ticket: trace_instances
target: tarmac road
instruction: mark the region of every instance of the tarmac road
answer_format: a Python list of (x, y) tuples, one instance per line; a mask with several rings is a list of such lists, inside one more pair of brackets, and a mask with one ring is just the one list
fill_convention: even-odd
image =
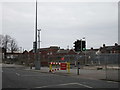
[(107, 89), (114, 88), (118, 88), (118, 82), (108, 81), (94, 79), (90, 79), (86, 78), (78, 77), (71, 75), (73, 76), (61, 74), (57, 73), (59, 74), (42, 72), (36, 71), (38, 72), (31, 70), (26, 70), (20, 67), (4, 67), (2, 70), (2, 86), (3, 90), (6, 88), (23, 88), (27, 89), (34, 88), (100, 88), (104, 89), (109, 88)]

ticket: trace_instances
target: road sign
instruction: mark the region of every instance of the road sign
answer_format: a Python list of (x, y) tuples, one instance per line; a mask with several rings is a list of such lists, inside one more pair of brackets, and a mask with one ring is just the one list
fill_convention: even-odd
[(66, 70), (67, 68), (67, 63), (61, 63), (60, 66), (61, 71), (62, 70)]

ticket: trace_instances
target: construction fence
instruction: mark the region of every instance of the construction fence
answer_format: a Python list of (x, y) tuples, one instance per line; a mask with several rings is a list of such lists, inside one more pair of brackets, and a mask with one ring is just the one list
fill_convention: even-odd
[(80, 59), (82, 59), (86, 62), (84, 63), (91, 66), (95, 66), (100, 67), (97, 69), (101, 69), (105, 71), (105, 79), (110, 80), (120, 81), (119, 77), (118, 77), (120, 73), (119, 74), (120, 70), (120, 65), (119, 67), (120, 63), (120, 54), (116, 53), (111, 53), (107, 54), (103, 54), (95, 55), (96, 54), (90, 55), (86, 57), (85, 56)]

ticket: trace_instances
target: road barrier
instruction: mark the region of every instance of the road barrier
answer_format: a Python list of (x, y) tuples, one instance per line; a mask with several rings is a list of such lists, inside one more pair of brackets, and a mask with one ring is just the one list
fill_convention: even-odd
[(62, 63), (54, 62), (50, 62), (49, 65), (49, 72), (55, 73), (55, 71), (63, 70), (67, 70), (68, 73), (70, 73), (70, 63), (68, 62), (60, 62)]

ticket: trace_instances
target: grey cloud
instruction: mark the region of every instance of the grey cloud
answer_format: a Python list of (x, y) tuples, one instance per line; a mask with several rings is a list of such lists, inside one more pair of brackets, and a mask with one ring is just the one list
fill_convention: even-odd
[[(73, 43), (76, 39), (81, 38), (85, 36), (87, 40), (87, 46), (88, 48), (93, 47), (99, 47), (102, 43), (113, 44), (117, 41), (117, 19), (118, 21), (117, 14), (117, 3), (94, 3), (96, 2), (91, 3), (85, 2), (87, 3), (67, 3), (51, 3), (48, 2), (46, 3), (39, 2), (41, 3), (38, 3), (38, 28), (42, 28), (41, 35), (42, 42), (41, 45), (43, 47), (47, 47), (50, 45), (57, 45), (63, 47), (61, 48), (66, 48), (68, 44), (71, 47), (73, 47)], [(28, 49), (32, 48), (32, 43), (34, 40), (35, 19), (35, 3), (4, 3), (3, 10), (3, 27), (4, 33), (7, 33), (13, 35), (21, 46)], [(95, 43), (91, 41), (95, 41), (97, 43)], [(111, 40), (110, 36), (112, 36)]]

